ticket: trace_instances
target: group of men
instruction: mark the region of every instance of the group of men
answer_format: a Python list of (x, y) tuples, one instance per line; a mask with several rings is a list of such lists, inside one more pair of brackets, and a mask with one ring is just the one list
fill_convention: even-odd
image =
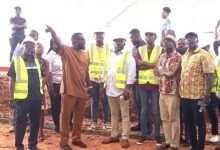
[[(118, 36), (113, 39), (114, 46), (113, 51), (108, 44), (104, 42), (104, 32), (94, 32), (96, 43), (92, 44), (86, 52), (85, 43), (85, 39), (82, 33), (74, 33), (71, 38), (72, 44), (71, 46), (64, 45), (56, 34), (52, 27), (47, 26), (45, 31), (51, 33), (52, 39), (57, 46), (58, 52), (62, 59), (63, 69), (63, 75), (60, 90), (62, 99), (61, 103), (60, 124), (60, 146), (62, 150), (72, 150), (69, 144), (69, 135), (71, 116), (73, 114), (72, 144), (86, 149), (87, 145), (80, 138), (83, 119), (87, 101), (91, 96), (91, 112), (92, 120), (90, 129), (97, 130), (97, 112), (99, 99), (102, 99), (104, 115), (104, 129), (111, 129), (111, 136), (103, 139), (102, 143), (107, 144), (121, 142), (121, 148), (129, 148), (129, 131), (140, 131), (141, 135), (136, 144), (140, 145), (146, 142), (149, 135), (153, 134), (156, 142), (157, 149), (169, 149), (174, 150), (178, 149), (181, 137), (180, 132), (181, 107), (184, 118), (184, 122), (189, 138), (190, 150), (203, 150), (205, 145), (206, 129), (204, 114), (204, 109), (211, 104), (214, 105), (210, 109), (210, 116), (212, 122), (216, 122), (217, 117), (215, 111), (217, 104), (212, 103), (213, 99), (218, 100), (219, 86), (219, 71), (220, 65), (218, 56), (213, 56), (207, 51), (198, 46), (198, 37), (196, 33), (192, 32), (187, 33), (183, 39), (176, 40), (175, 33), (164, 31), (161, 46), (154, 44), (158, 34), (150, 30), (145, 32), (145, 40), (142, 40), (139, 29), (134, 29), (130, 31), (130, 38), (134, 46), (132, 50), (125, 49), (126, 40), (125, 37)], [(42, 73), (41, 66), (38, 59), (35, 58), (35, 42), (32, 40), (25, 40), (21, 43), (24, 45), (22, 56), (14, 57), (10, 68), (8, 74), (10, 78), (10, 100), (13, 100), (15, 105), (15, 145), (17, 150), (23, 150), (24, 146), (22, 143), (24, 136), (28, 118), (30, 121), (30, 134), (28, 148), (31, 150), (37, 150), (37, 139), (39, 124), (44, 81), (45, 76)], [(139, 118), (137, 126), (130, 128), (129, 101), (131, 92), (133, 94)], [(21, 27), (23, 31), (26, 26), (24, 20), (22, 25), (11, 22), (13, 29)], [(165, 138), (165, 142), (163, 144), (160, 132), (160, 126), (162, 120)], [(122, 132), (120, 135), (119, 123), (120, 117), (122, 120)], [(15, 10), (20, 11), (20, 7)], [(166, 8), (169, 14), (170, 10)], [(22, 42), (18, 41), (17, 44)]]

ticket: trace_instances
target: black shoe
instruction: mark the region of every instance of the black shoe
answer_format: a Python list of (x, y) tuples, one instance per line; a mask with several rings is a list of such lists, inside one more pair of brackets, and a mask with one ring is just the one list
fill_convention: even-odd
[(36, 146), (32, 147), (29, 147), (28, 150), (41, 150), (36, 147), (38, 146)]
[(131, 127), (130, 130), (133, 131), (140, 131), (140, 125), (138, 125)]
[(30, 132), (30, 125), (28, 125), (26, 129), (27, 132)]
[(46, 137), (45, 136), (44, 134), (40, 135), (39, 134), (38, 140), (40, 141), (44, 141)]
[(72, 150), (71, 146), (67, 144), (68, 145), (62, 145), (60, 142), (60, 146), (61, 150)]
[(9, 133), (14, 133), (15, 131), (15, 127), (13, 125), (11, 128), (10, 126)]
[(162, 145), (162, 141), (161, 138), (157, 138), (155, 141), (156, 141), (156, 146), (158, 146)]
[(141, 145), (145, 143), (147, 140), (146, 136), (141, 136), (143, 137), (140, 137), (136, 143), (137, 145)]
[(59, 133), (59, 127), (55, 127), (54, 129), (55, 133)]
[(164, 143), (160, 144), (162, 145), (157, 146), (157, 150), (161, 150), (168, 149), (170, 146), (170, 144)]
[(188, 141), (189, 140), (182, 140), (181, 142), (180, 140), (180, 145), (181, 143), (183, 147), (189, 147), (190, 145)]
[(220, 150), (220, 146), (219, 144), (216, 148), (215, 146), (215, 150)]
[(72, 144), (79, 147), (83, 148), (87, 148), (87, 145), (85, 144), (81, 141), (73, 141)]

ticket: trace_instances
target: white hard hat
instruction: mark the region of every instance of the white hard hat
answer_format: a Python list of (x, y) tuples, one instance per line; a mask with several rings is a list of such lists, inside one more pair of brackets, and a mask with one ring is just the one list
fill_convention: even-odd
[(153, 28), (147, 28), (149, 29), (145, 30), (145, 34), (148, 33), (154, 33), (156, 36), (158, 32), (159, 31)]
[(126, 38), (122, 32), (117, 32), (113, 37), (113, 41), (115, 41), (120, 40), (125, 42), (126, 40)]
[(39, 43), (43, 45), (43, 41), (42, 40), (39, 40), (35, 41), (35, 44), (38, 44)]
[(27, 42), (34, 44), (35, 45), (36, 44), (34, 40), (30, 37), (26, 37), (23, 41), (22, 44), (29, 43)]

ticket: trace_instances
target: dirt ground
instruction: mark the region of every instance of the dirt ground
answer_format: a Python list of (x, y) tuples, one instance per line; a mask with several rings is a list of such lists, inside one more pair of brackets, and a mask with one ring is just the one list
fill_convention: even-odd
[[(84, 131), (88, 134), (83, 134), (82, 136), (82, 140), (86, 143), (88, 144), (88, 150), (120, 150), (122, 149), (120, 145), (121, 144), (115, 143), (117, 144), (102, 145), (101, 142), (103, 138), (104, 137), (100, 135), (108, 135), (109, 133), (110, 132), (106, 132), (101, 129), (102, 123), (102, 121), (98, 120), (99, 128), (99, 135), (95, 135), (90, 132), (86, 132), (88, 131), (87, 129), (90, 125), (91, 120), (90, 119), (90, 113), (89, 106), (86, 112), (82, 127)], [(3, 118), (7, 118), (8, 121), (9, 113), (9, 109), (7, 99), (8, 101), (8, 78), (4, 75), (0, 75), (0, 111), (0, 120)], [(0, 122), (0, 150), (11, 150), (15, 149), (14, 146), (14, 134), (12, 134), (8, 132), (9, 128), (10, 128), (8, 124)], [(53, 130), (45, 129), (44, 132), (46, 136), (47, 137), (45, 141), (41, 142), (40, 141), (38, 146), (42, 150), (59, 150), (59, 134), (54, 134)], [(141, 146), (137, 146), (135, 143), (136, 139), (130, 139), (130, 146), (127, 150), (152, 150), (156, 149), (155, 144), (155, 142), (151, 141), (149, 141), (145, 144)], [(135, 123), (136, 117), (133, 101), (131, 99), (130, 104), (131, 125), (132, 127)], [(53, 128), (53, 124), (52, 119), (50, 113), (46, 114), (45, 115), (45, 123), (48, 128)], [(207, 132), (208, 138), (210, 135), (210, 125), (211, 124), (207, 123)], [(207, 145), (205, 149), (206, 150), (213, 150), (215, 146)], [(132, 138), (138, 136), (138, 132), (132, 132), (131, 135)], [(98, 113), (99, 118), (102, 118), (102, 111), (100, 107)], [(25, 137), (24, 143), (27, 148), (27, 144), (28, 132)], [(80, 148), (75, 147), (72, 149), (76, 150), (80, 150)], [(189, 148), (185, 148), (181, 147), (180, 150), (186, 150)]]
[[(101, 144), (101, 142), (104, 136), (94, 135), (82, 134), (82, 139), (88, 146), (87, 150), (122, 150), (122, 149), (119, 143), (106, 145)], [(0, 150), (14, 150), (14, 134), (8, 132), (9, 128), (9, 125), (4, 123), (0, 123)], [(44, 132), (46, 136), (46, 138), (43, 142), (39, 142), (38, 146), (40, 150), (59, 150), (59, 134), (54, 133), (52, 130), (49, 130), (45, 129)], [(133, 139), (130, 139), (130, 147), (126, 150), (154, 150), (156, 149), (154, 141), (149, 141), (145, 144), (141, 146), (136, 145), (135, 142), (137, 140)], [(26, 133), (24, 141), (25, 149), (27, 146), (27, 142), (28, 134), (30, 133)], [(214, 146), (206, 145), (205, 150), (214, 150)], [(80, 150), (82, 149), (74, 146), (73, 145), (73, 149), (76, 150)], [(186, 150), (189, 148), (185, 148), (181, 147), (180, 150)]]

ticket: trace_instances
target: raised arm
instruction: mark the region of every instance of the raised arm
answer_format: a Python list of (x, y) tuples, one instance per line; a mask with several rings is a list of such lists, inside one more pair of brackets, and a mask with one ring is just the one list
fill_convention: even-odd
[(218, 27), (217, 26), (215, 27), (214, 36), (215, 40), (217, 40), (218, 35), (217, 31)]
[[(58, 47), (59, 51), (62, 49), (62, 44), (59, 38), (56, 34), (56, 33), (53, 29), (53, 28), (47, 25), (46, 24), (47, 29), (46, 27), (46, 32), (50, 32), (53, 40), (55, 42)], [(59, 53), (59, 52), (58, 51), (58, 53)]]

